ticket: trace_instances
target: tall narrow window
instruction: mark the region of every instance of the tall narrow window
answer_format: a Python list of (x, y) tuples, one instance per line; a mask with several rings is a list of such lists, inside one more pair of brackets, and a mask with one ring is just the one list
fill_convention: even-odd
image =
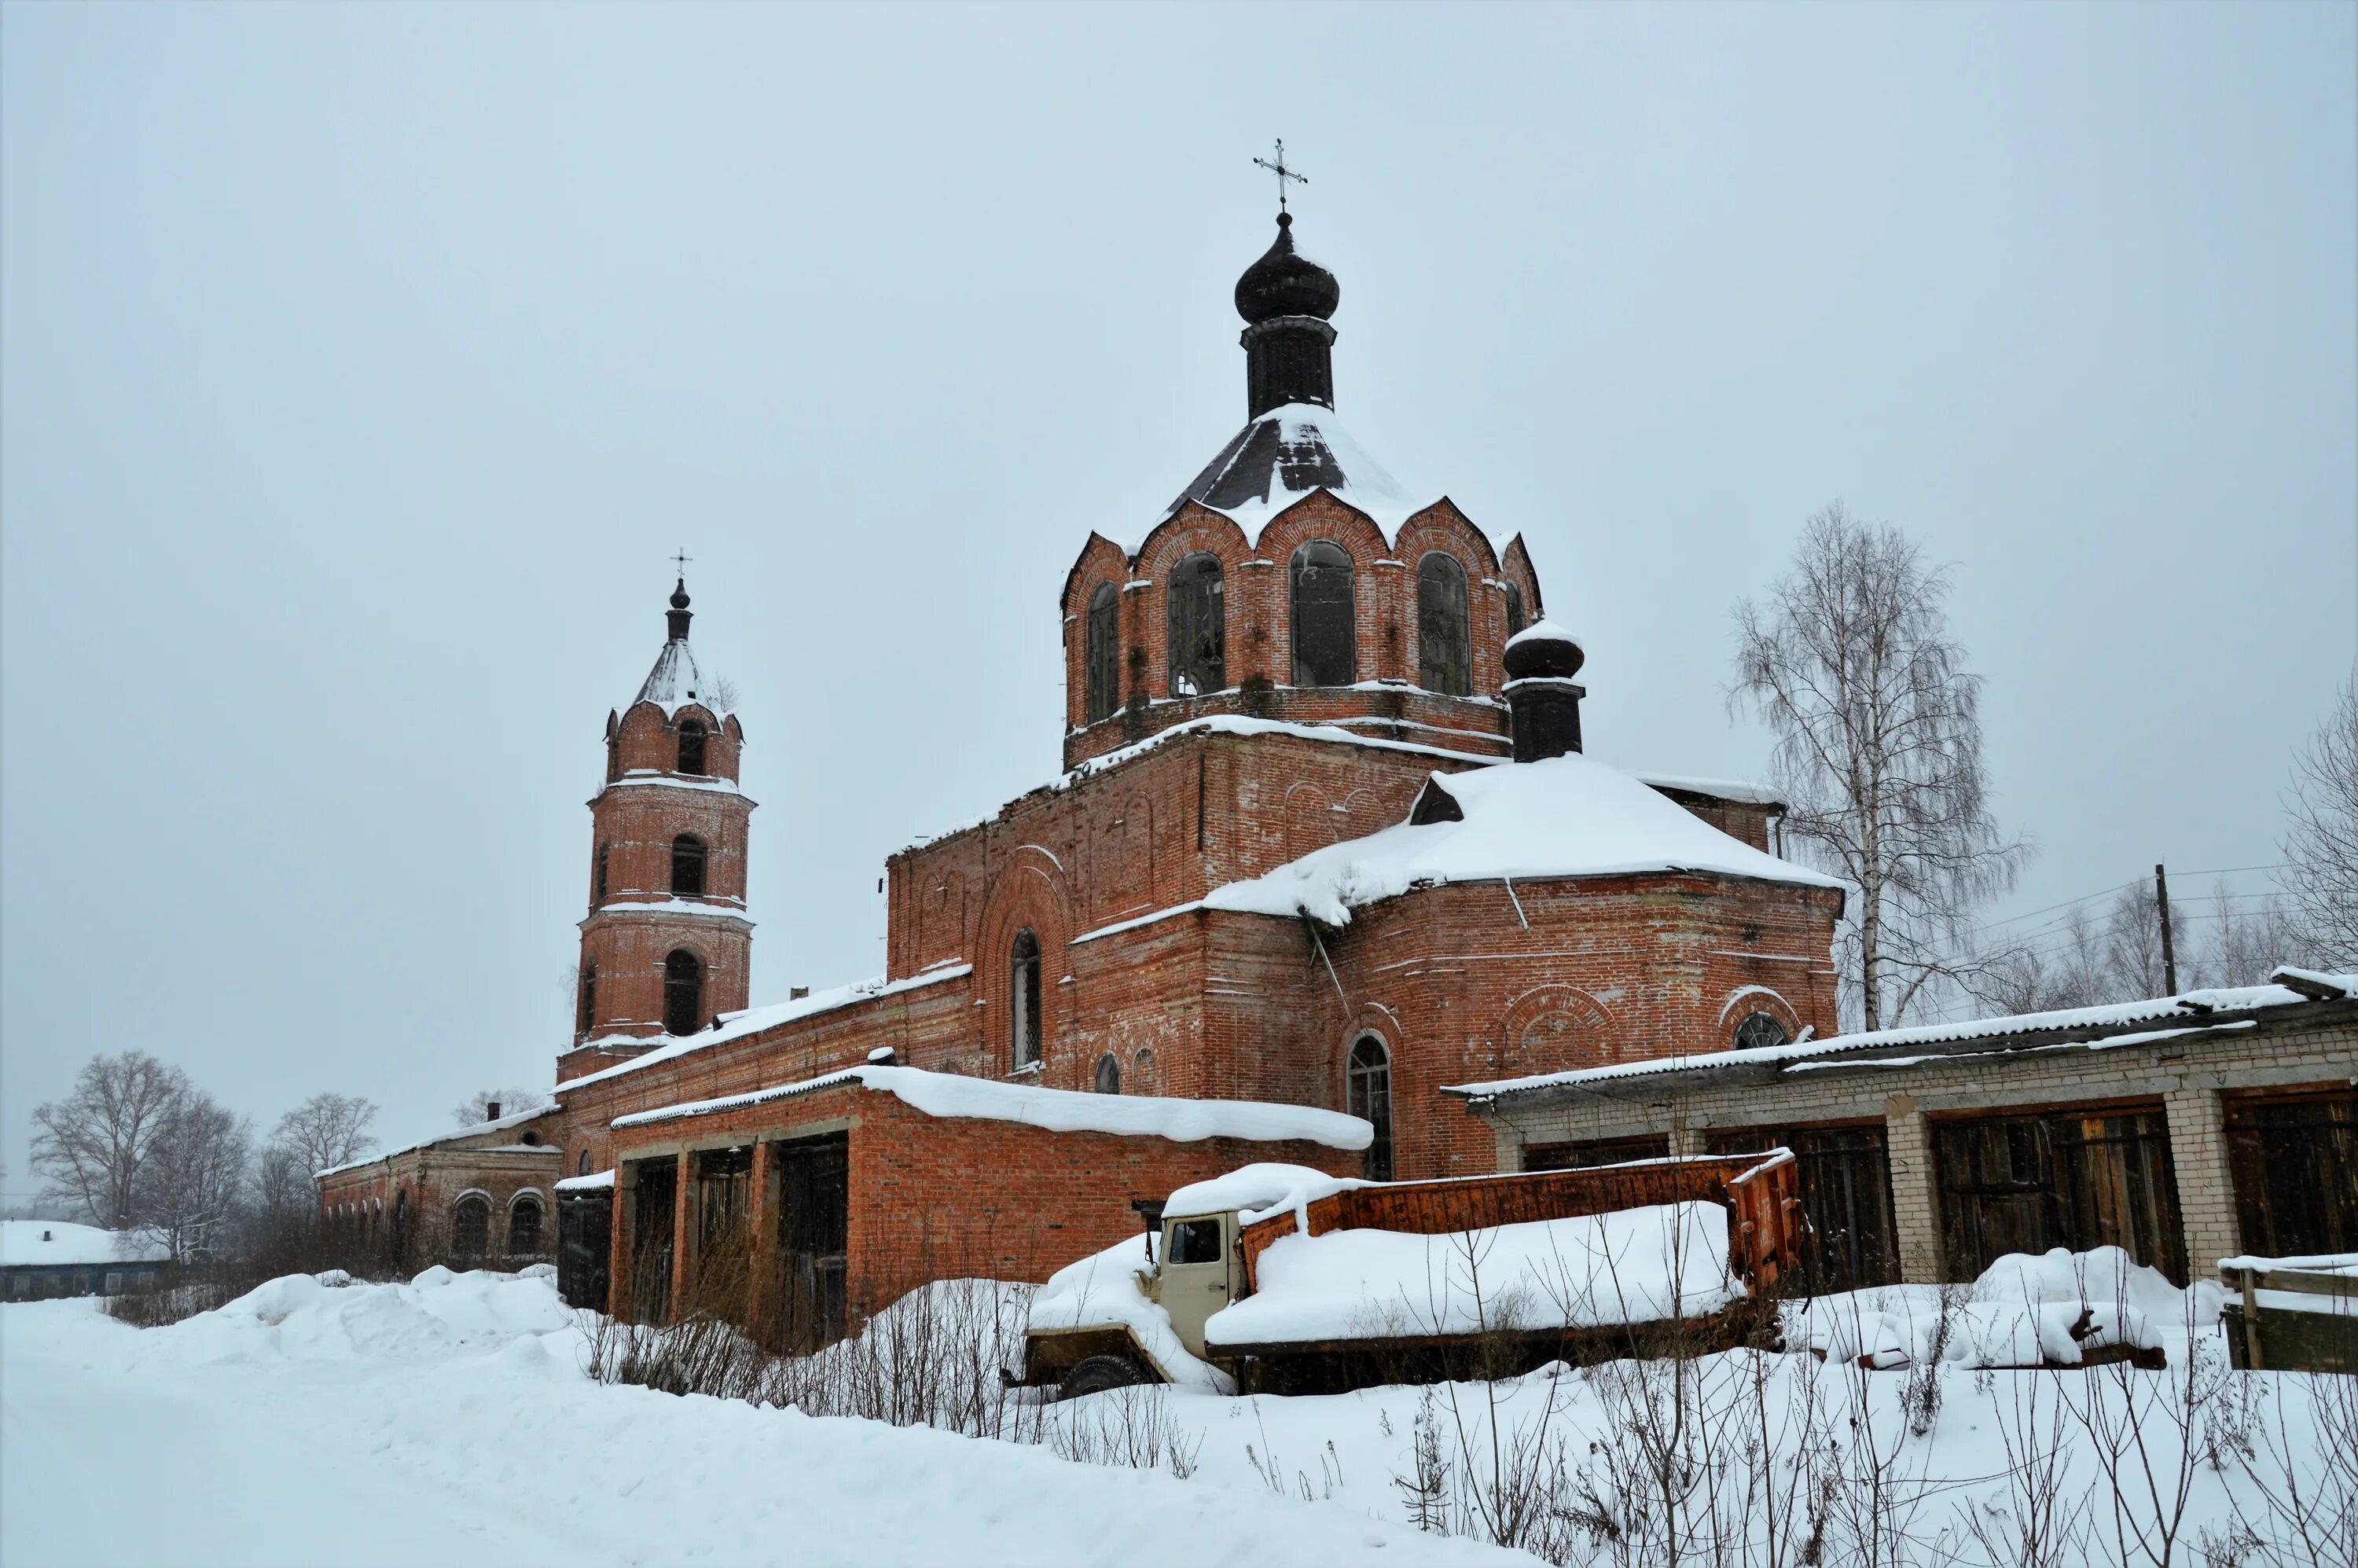
[(461, 1259), (480, 1259), (488, 1250), (491, 1213), (490, 1199), (479, 1193), (471, 1193), (459, 1199), (453, 1210), (452, 1251)]
[(596, 999), (597, 968), (595, 960), (583, 963), (580, 975), (577, 1032), (586, 1035), (593, 1029), (596, 1022)]
[(1221, 690), (1226, 687), (1223, 574), (1217, 558), (1199, 551), (1182, 559), (1171, 572), (1168, 589), (1169, 694), (1174, 697), (1196, 696)]
[(1318, 540), (1302, 546), (1292, 559), (1293, 679), (1295, 686), (1347, 686), (1356, 682), (1356, 624), (1352, 563), (1346, 551), (1331, 541)]
[(1085, 647), (1086, 722), (1093, 724), (1110, 717), (1118, 707), (1119, 674), (1118, 626), (1119, 589), (1110, 582), (1098, 585), (1090, 600), (1086, 622)]
[(701, 721), (691, 719), (681, 721), (678, 733), (678, 772), (686, 774), (703, 775), (706, 772), (707, 730)]
[(601, 844), (598, 847), (595, 864), (593, 903), (602, 903), (608, 897), (610, 860), (610, 846)]
[(1109, 1054), (1101, 1057), (1096, 1068), (1093, 1087), (1096, 1093), (1117, 1096), (1121, 1092), (1120, 1065), (1114, 1056)]
[(1350, 1113), (1368, 1120), (1374, 1129), (1374, 1139), (1365, 1155), (1363, 1169), (1367, 1180), (1390, 1181), (1393, 1174), (1390, 1087), (1389, 1053), (1381, 1040), (1372, 1035), (1361, 1037), (1352, 1047), (1347, 1065), (1347, 1103)]
[(540, 1250), (543, 1216), (537, 1198), (525, 1195), (517, 1199), (511, 1210), (509, 1222), (508, 1252), (511, 1256), (532, 1256)]
[(696, 1033), (702, 1022), (703, 965), (695, 955), (685, 950), (674, 950), (665, 958), (664, 1018), (666, 1033), (683, 1036)]
[(1520, 586), (1509, 581), (1505, 586), (1508, 636), (1512, 637), (1522, 632), (1527, 626), (1527, 615), (1523, 598)]
[(1018, 1069), (1039, 1064), (1042, 1060), (1041, 979), (1041, 949), (1037, 935), (1027, 927), (1018, 933), (1012, 946), (1011, 960), (1011, 1052), (1012, 1067)]
[(707, 845), (694, 835), (680, 835), (673, 840), (671, 891), (676, 897), (700, 897), (705, 894), (708, 855)]
[(1455, 557), (1437, 550), (1422, 557), (1417, 576), (1420, 684), (1423, 688), (1448, 695), (1464, 696), (1470, 694), (1470, 650), (1467, 583), (1463, 568)]

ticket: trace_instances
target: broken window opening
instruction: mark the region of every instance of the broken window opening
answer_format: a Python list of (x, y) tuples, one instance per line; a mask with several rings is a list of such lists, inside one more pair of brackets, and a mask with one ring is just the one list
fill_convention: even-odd
[(1527, 624), (1525, 605), (1520, 585), (1510, 581), (1505, 585), (1508, 634), (1510, 639), (1523, 631)]
[(1018, 1069), (1039, 1064), (1042, 1060), (1041, 980), (1041, 950), (1037, 935), (1028, 927), (1020, 931), (1012, 943), (1011, 964), (1011, 1067)]
[(701, 839), (692, 835), (681, 835), (673, 839), (671, 889), (675, 897), (702, 897), (706, 892), (708, 849)]
[(1364, 1158), (1363, 1173), (1368, 1180), (1385, 1181), (1392, 1180), (1393, 1163), (1389, 1050), (1379, 1037), (1366, 1034), (1353, 1044), (1347, 1065), (1347, 1104), (1350, 1113), (1369, 1121), (1376, 1134)]
[(689, 718), (679, 724), (677, 772), (687, 774), (701, 775), (706, 773), (707, 729), (701, 721)]
[(1356, 681), (1356, 623), (1353, 571), (1350, 557), (1332, 541), (1319, 540), (1305, 544), (1293, 554), (1292, 564), (1293, 680), (1295, 686), (1349, 686)]
[(593, 902), (601, 904), (608, 897), (610, 860), (610, 846), (602, 843), (598, 847), (595, 867)]
[(694, 1033), (701, 1026), (703, 964), (693, 953), (676, 949), (667, 956), (665, 965), (665, 1027), (667, 1033), (682, 1036)]
[(1091, 596), (1086, 620), (1085, 646), (1085, 721), (1093, 724), (1110, 717), (1119, 706), (1118, 589), (1111, 582), (1100, 584)]
[(1174, 697), (1198, 696), (1225, 689), (1225, 621), (1222, 569), (1217, 558), (1200, 551), (1183, 558), (1171, 572), (1168, 590), (1169, 695)]
[(596, 1022), (596, 1002), (597, 966), (594, 960), (585, 962), (581, 972), (577, 1032), (585, 1035), (593, 1029)]
[(1464, 568), (1454, 557), (1438, 551), (1426, 554), (1420, 562), (1418, 575), (1418, 613), (1420, 683), (1425, 689), (1454, 696), (1469, 695), (1471, 665), (1467, 586)]
[(1109, 1054), (1101, 1057), (1095, 1070), (1093, 1092), (1109, 1095), (1119, 1095), (1121, 1091), (1121, 1078), (1120, 1064), (1112, 1054)]
[(846, 1326), (846, 1264), (848, 1253), (849, 1186), (848, 1134), (839, 1134), (773, 1146), (778, 1173), (778, 1241), (784, 1274), (781, 1331), (784, 1349), (805, 1354), (842, 1336)]

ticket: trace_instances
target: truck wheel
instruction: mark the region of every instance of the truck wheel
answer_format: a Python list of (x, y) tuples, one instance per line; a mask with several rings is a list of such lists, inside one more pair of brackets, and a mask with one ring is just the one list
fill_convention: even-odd
[(1086, 1357), (1071, 1368), (1061, 1383), (1061, 1398), (1068, 1400), (1117, 1388), (1140, 1384), (1148, 1380), (1144, 1369), (1130, 1357), (1119, 1355), (1098, 1355)]

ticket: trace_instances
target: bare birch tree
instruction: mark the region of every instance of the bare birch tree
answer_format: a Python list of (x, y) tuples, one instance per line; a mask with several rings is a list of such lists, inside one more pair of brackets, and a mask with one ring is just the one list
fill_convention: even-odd
[(78, 1073), (73, 1091), (62, 1100), (43, 1103), (32, 1112), (38, 1132), (31, 1144), (32, 1167), (46, 1178), (43, 1198), (70, 1204), (90, 1223), (114, 1230), (137, 1223), (141, 1180), (174, 1108), (189, 1089), (185, 1074), (140, 1051), (94, 1057)]
[(1967, 917), (1975, 905), (2012, 885), (2028, 849), (2002, 833), (1989, 809), (1981, 756), (1980, 687), (1945, 620), (1946, 575), (1923, 564), (1920, 549), (1892, 526), (1857, 522), (1838, 501), (1809, 519), (1792, 568), (1758, 604), (1744, 600), (1736, 609), (1740, 648), (1731, 703), (1747, 704), (1779, 737), (1772, 767), (1790, 806), (1785, 832), (1855, 890), (1839, 942), (1844, 986), (1867, 1030), (1898, 1022), (1932, 983), (1963, 979), (1969, 969)]
[(2345, 683), (2333, 711), (2297, 757), (2292, 792), (2287, 802), (2292, 823), (2282, 846), (2293, 917), (2317, 961), (2336, 967), (2358, 965), (2358, 675)]

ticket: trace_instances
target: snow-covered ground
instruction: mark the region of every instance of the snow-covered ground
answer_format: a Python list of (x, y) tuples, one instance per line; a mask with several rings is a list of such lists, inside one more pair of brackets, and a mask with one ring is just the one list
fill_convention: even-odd
[[(2028, 1527), (2069, 1537), (2055, 1563), (2143, 1560), (2128, 1536), (2175, 1528), (2174, 1562), (2246, 1527), (2279, 1544), (2244, 1562), (2310, 1562), (2316, 1550), (2291, 1538), (2301, 1516), (2352, 1541), (2354, 1379), (2223, 1372), (2211, 1335), (2180, 1347), (2172, 1370), (1992, 1371), (1942, 1359), (1891, 1372), (1794, 1353), (1545, 1370), (1518, 1379), (1307, 1398), (1230, 1397), (1202, 1390), (1118, 1390), (1052, 1408), (1049, 1422), (1100, 1433), (1109, 1453), (1144, 1419), (1186, 1456), (1185, 1473), (1069, 1462), (1043, 1446), (600, 1384), (586, 1376), (585, 1318), (561, 1307), (547, 1278), (429, 1271), (412, 1285), (329, 1285), (296, 1277), (174, 1328), (134, 1331), (78, 1301), (0, 1306), (0, 1559), (14, 1568), (49, 1563), (1532, 1563), (1475, 1539), (1500, 1516), (1558, 1561), (1647, 1563), (1670, 1527), (1710, 1562), (1709, 1535), (1780, 1533), (1790, 1548), (1822, 1530), (1821, 1560), (1984, 1563), (2025, 1561)], [(1913, 1292), (1883, 1298), (1887, 1318), (1939, 1310)], [(1660, 1493), (1664, 1444), (1678, 1449), (1679, 1496)], [(1605, 1516), (1625, 1531), (1617, 1543), (1587, 1527)]]
[(165, 1329), (136, 1330), (105, 1318), (90, 1299), (0, 1306), (0, 1561), (14, 1568), (52, 1564), (207, 1564), (907, 1563), (1332, 1563), (1342, 1557), (1434, 1564), (1530, 1561), (1473, 1541), (1428, 1536), (1359, 1509), (1062, 1460), (1044, 1448), (594, 1383), (583, 1374), (584, 1334), (546, 1278), (432, 1271), (412, 1285), (323, 1286), (301, 1277), (276, 1281), (232, 1306)]

